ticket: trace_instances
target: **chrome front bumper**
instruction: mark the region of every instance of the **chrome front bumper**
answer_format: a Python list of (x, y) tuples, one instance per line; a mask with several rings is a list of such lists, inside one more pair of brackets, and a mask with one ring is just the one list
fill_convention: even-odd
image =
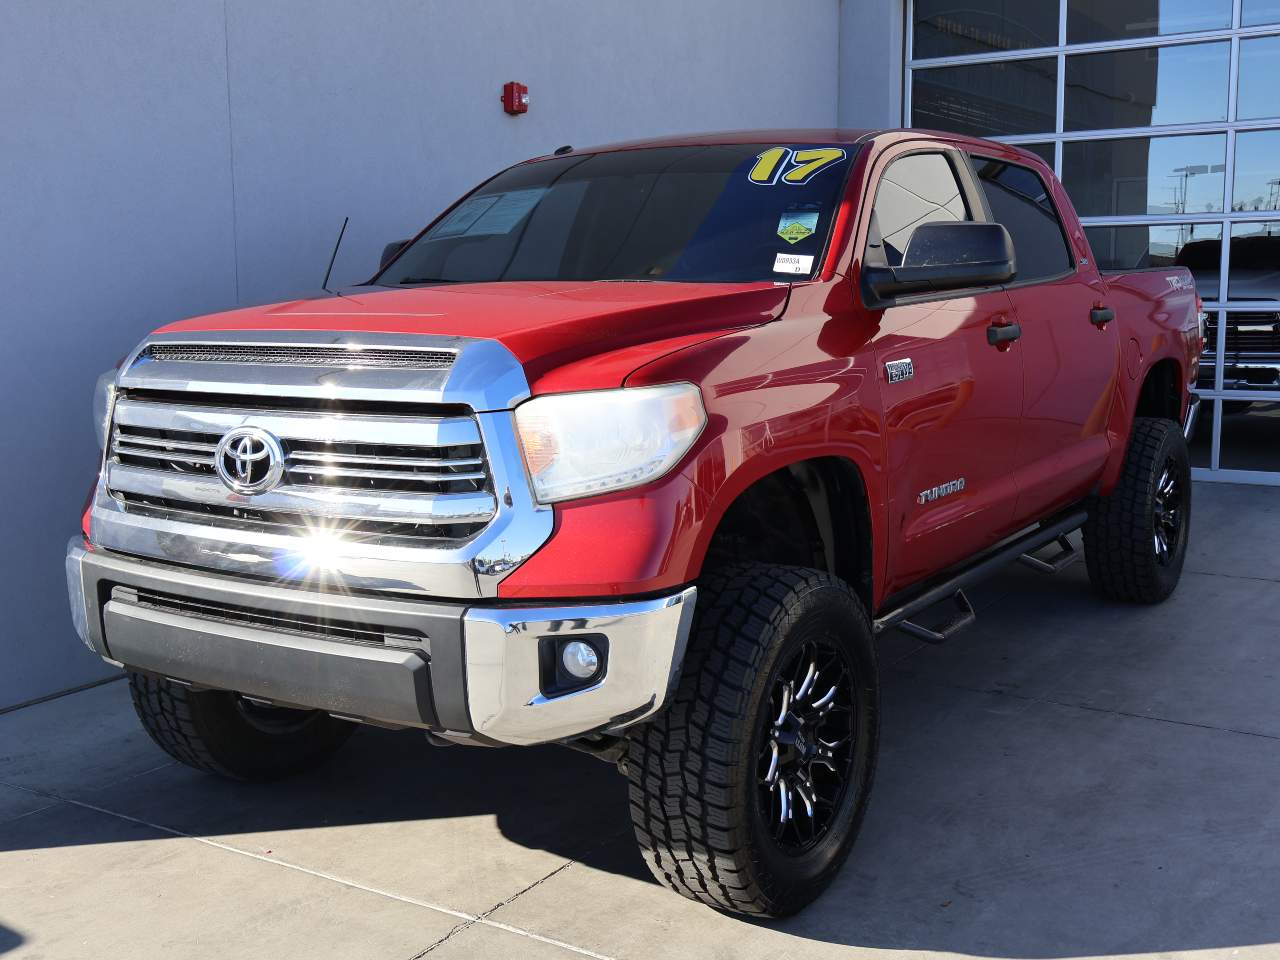
[[(99, 655), (116, 665), (214, 689), (228, 689), (283, 705), (320, 709), (342, 716), (397, 726), (427, 728), (461, 741), (524, 745), (568, 739), (590, 733), (615, 731), (657, 713), (678, 681), (697, 591), (692, 587), (664, 597), (614, 602), (512, 607), (398, 599), (321, 592), (169, 565), (96, 548), (77, 536), (68, 545), (66, 568), (73, 619), (80, 638)], [(539, 650), (543, 643), (578, 636), (606, 639), (607, 659), (599, 682), (558, 696), (544, 692)], [(385, 644), (336, 639), (313, 625), (327, 622), (374, 624), (387, 629)], [(177, 598), (173, 609), (158, 607), (144, 598), (151, 594)], [(247, 611), (243, 619), (209, 612), (225, 609)]]

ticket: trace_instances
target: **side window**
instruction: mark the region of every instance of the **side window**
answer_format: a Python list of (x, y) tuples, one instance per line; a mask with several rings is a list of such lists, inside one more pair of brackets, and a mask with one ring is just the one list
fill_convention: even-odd
[(1013, 241), (1017, 271), (1015, 280), (1020, 282), (1057, 276), (1073, 268), (1073, 261), (1058, 214), (1041, 178), (1031, 169), (1002, 161), (974, 156), (972, 160), (994, 220), (1006, 227)]
[(867, 263), (878, 266), (899, 266), (916, 226), (938, 221), (963, 221), (972, 219), (953, 169), (942, 153), (919, 153), (902, 157), (890, 163), (877, 187), (868, 238)]

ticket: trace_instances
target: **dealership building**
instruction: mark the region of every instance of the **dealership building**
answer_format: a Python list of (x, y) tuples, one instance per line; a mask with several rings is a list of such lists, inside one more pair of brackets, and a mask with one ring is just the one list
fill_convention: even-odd
[[(0, 41), (0, 209), (4, 210), (5, 319), (4, 520), (0, 710), (112, 675), (76, 641), (67, 610), (61, 563), (97, 462), (88, 402), (94, 379), (151, 328), (185, 316), (317, 292), (343, 217), (351, 219), (332, 274), (337, 284), (369, 277), (384, 243), (412, 233), (457, 196), (504, 165), (560, 147), (690, 131), (761, 127), (925, 127), (1003, 139), (1038, 153), (1063, 177), (1102, 267), (1185, 265), (1191, 269), (1210, 318), (1201, 425), (1192, 444), (1198, 478), (1280, 485), (1280, 95), (1280, 0), (648, 0), (640, 5), (613, 0), (322, 0), (194, 0), (185, 4), (57, 2), (11, 5)], [(514, 81), (528, 88), (528, 112), (506, 112), (503, 85)]]

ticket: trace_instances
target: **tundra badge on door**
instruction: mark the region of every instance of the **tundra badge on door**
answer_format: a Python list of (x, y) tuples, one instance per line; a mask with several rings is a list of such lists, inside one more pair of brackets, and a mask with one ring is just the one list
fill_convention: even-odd
[(957, 493), (965, 489), (965, 478), (961, 477), (922, 491), (918, 494), (917, 500), (920, 505)]

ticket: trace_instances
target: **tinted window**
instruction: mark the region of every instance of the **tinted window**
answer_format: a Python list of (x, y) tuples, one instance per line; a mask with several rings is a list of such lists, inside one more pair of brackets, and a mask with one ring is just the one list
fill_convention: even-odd
[(1280, 300), (1280, 222), (1232, 223), (1229, 256), (1228, 295), (1229, 300)]
[(1166, 137), (1147, 137), (1070, 142), (1064, 143), (1062, 181), (1081, 217), (1217, 212), (1223, 209), (1226, 136), (1219, 134)]
[(1229, 42), (1220, 42), (1119, 50), (1066, 57), (1064, 130), (1078, 130), (1226, 120)]
[(1053, 57), (912, 70), (911, 125), (979, 136), (990, 136), (1043, 133), (1055, 130), (1056, 88), (1056, 61)]
[(1233, 197), (1233, 211), (1263, 211), (1280, 210), (1280, 130), (1240, 132), (1236, 139)]
[(1277, 82), (1280, 77), (1280, 35), (1260, 38), (1243, 39), (1240, 44), (1240, 58), (1237, 115), (1238, 119), (1262, 118), (1280, 116), (1280, 101), (1275, 94)]
[(1242, 26), (1248, 26), (1280, 22), (1280, 0), (1244, 0), (1242, 12)]
[(819, 267), (833, 215), (843, 191), (853, 147), (815, 144), (751, 144), (643, 149), (558, 158), (519, 165), (495, 177), (456, 206), (375, 280), (381, 285), (538, 280), (667, 280), (695, 282), (765, 281), (807, 278)]
[(1225, 28), (1231, 25), (1232, 0), (1068, 0), (1068, 43), (1080, 43), (1161, 35)]
[(951, 165), (942, 154), (932, 153), (908, 155), (892, 162), (886, 170), (877, 188), (868, 240), (867, 263), (880, 266), (899, 266), (915, 228), (924, 223), (943, 221), (963, 221), (971, 218)]
[(1017, 271), (1015, 280), (1021, 282), (1059, 275), (1072, 268), (1072, 261), (1055, 208), (1040, 177), (1030, 169), (1001, 161), (973, 157), (974, 165), (994, 219), (1005, 226), (1013, 240)]
[(1085, 233), (1098, 265), (1101, 269), (1124, 270), (1156, 267), (1185, 266), (1192, 272), (1199, 294), (1207, 300), (1217, 300), (1219, 293), (1220, 260), (1222, 231), (1221, 224), (1165, 224), (1145, 226), (1087, 227)]
[(1018, 49), (1056, 45), (1058, 38), (1058, 0), (968, 0), (959, 4), (953, 0), (915, 0), (914, 9), (913, 58), (923, 58), (978, 53), (992, 53)]

